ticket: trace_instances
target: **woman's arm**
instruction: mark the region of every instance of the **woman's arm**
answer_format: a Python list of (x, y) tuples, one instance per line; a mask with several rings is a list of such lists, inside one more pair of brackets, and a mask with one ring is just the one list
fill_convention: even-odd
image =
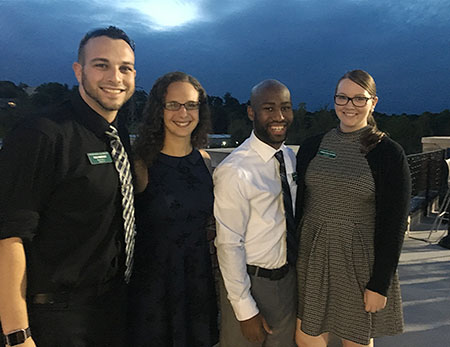
[(134, 162), (135, 178), (135, 193), (139, 193), (143, 192), (146, 188), (148, 184), (148, 170), (146, 165), (143, 160), (138, 159)]
[(211, 175), (213, 170), (212, 165), (211, 158), (209, 154), (206, 150), (202, 149), (199, 150), (199, 151), (204, 161), (207, 168), (210, 173)]
[(397, 268), (405, 233), (411, 193), (411, 180), (409, 168), (406, 157), (400, 145), (389, 139), (385, 139), (373, 150), (368, 155), (368, 160), (374, 175), (376, 190), (376, 217), (374, 241), (375, 257), (372, 275), (366, 288), (381, 295), (386, 296), (389, 287), (393, 276)]

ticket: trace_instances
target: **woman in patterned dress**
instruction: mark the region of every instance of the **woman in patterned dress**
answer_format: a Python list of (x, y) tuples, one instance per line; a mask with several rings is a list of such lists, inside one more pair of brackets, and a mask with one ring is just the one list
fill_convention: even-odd
[(133, 273), (130, 281), (129, 310), (129, 346), (182, 347), (212, 347), (218, 340), (216, 298), (207, 233), (213, 219), (213, 190), (212, 179), (202, 154), (197, 148), (205, 145), (210, 124), (210, 119), (206, 92), (195, 78), (182, 72), (171, 72), (158, 79), (150, 92), (144, 113), (144, 119), (135, 146), (136, 193), (136, 224), (137, 232)]
[(373, 346), (373, 337), (402, 333), (403, 321), (400, 290), (397, 272), (397, 267), (406, 227), (411, 187), (409, 170), (403, 149), (377, 128), (373, 115), (378, 99), (374, 80), (366, 71), (354, 70), (345, 74), (338, 82), (335, 92), (335, 110), (339, 120), (339, 126), (326, 133), (307, 140), (300, 148), (297, 158), (298, 184), (296, 217), (300, 221), (299, 228), (301, 235), (297, 267), (299, 303), (297, 317), (296, 342), (299, 347), (321, 347), (327, 345), (329, 332), (341, 338), (344, 347)]

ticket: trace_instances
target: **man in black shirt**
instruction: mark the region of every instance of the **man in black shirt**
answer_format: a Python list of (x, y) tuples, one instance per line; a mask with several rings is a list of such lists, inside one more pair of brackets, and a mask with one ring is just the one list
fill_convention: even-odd
[(79, 92), (55, 112), (29, 121), (15, 129), (5, 140), (0, 155), (0, 318), (3, 330), (11, 345), (24, 346), (125, 346), (124, 337), (125, 296), (124, 283), (125, 261), (125, 245), (121, 185), (111, 154), (110, 139), (104, 132), (111, 130), (110, 125), (118, 128), (125, 148), (129, 146), (127, 131), (120, 127), (116, 118), (119, 109), (132, 96), (135, 87), (134, 44), (123, 31), (114, 26), (89, 32), (80, 43), (77, 62), (72, 65), (79, 84)]

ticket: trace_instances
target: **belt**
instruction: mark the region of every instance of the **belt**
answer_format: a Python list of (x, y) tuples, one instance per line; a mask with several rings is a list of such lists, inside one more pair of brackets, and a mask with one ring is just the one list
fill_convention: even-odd
[(87, 303), (94, 302), (100, 296), (114, 289), (119, 287), (120, 283), (116, 280), (112, 280), (98, 286), (80, 289), (76, 289), (72, 291), (68, 292), (40, 293), (32, 295), (28, 299), (30, 303), (37, 304), (46, 304), (69, 303)]
[(271, 280), (279, 280), (285, 277), (289, 271), (289, 266), (287, 262), (286, 264), (281, 267), (277, 269), (267, 269), (260, 267), (252, 265), (247, 265), (247, 270), (248, 274), (253, 275), (259, 277), (267, 278)]

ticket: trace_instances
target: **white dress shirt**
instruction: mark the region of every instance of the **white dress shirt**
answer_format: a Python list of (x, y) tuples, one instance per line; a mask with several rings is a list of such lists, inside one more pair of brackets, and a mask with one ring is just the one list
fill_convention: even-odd
[(270, 269), (281, 268), (287, 261), (286, 225), (281, 184), (279, 172), (279, 164), (274, 155), (279, 149), (283, 151), (286, 170), (290, 187), (294, 211), (296, 192), (297, 187), (293, 175), (295, 171), (295, 154), (291, 149), (283, 145), (277, 150), (258, 139), (252, 131), (251, 136), (240, 146), (233, 151), (214, 171), (214, 191), (215, 197), (214, 210), (217, 226), (217, 236), (215, 240), (220, 268), (232, 307), (238, 320), (246, 320), (256, 315), (259, 311), (250, 291), (250, 281), (246, 266), (248, 264)]

